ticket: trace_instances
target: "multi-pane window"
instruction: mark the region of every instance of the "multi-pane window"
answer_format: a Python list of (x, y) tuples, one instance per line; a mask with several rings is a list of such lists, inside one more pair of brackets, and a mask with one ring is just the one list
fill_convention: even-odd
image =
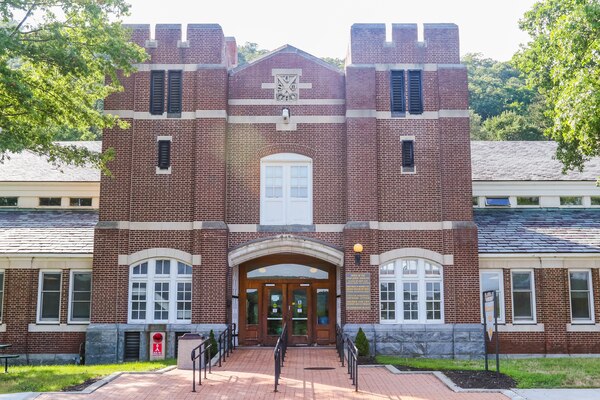
[(589, 270), (583, 270), (581, 271), (570, 271), (569, 274), (570, 294), (571, 312), (571, 318), (573, 323), (589, 323), (594, 322), (593, 312), (593, 308), (591, 273)]
[(382, 322), (431, 323), (443, 322), (443, 279), (441, 266), (424, 259), (399, 259), (380, 266), (380, 317)]
[(308, 198), (308, 166), (291, 166), (290, 171), (290, 196), (296, 198)]
[(283, 198), (283, 166), (267, 166), (266, 169), (265, 194), (266, 198)]
[(88, 207), (92, 206), (92, 198), (70, 198), (69, 201), (70, 206), (75, 207)]
[(38, 322), (59, 322), (60, 316), (61, 279), (61, 272), (41, 272), (40, 275), (38, 309)]
[(59, 197), (47, 198), (49, 197), (42, 197), (44, 198), (39, 198), (39, 206), (61, 206), (61, 198)]
[(69, 315), (69, 322), (90, 322), (91, 291), (91, 282), (92, 276), (91, 272), (85, 271), (86, 272), (72, 271), (71, 276)]
[(155, 322), (168, 323), (187, 322), (191, 321), (192, 283), (192, 267), (187, 264), (170, 259), (154, 259), (134, 265), (131, 269), (130, 280), (130, 299), (129, 318), (130, 322), (142, 322), (151, 323)]
[(504, 295), (503, 272), (500, 270), (486, 270), (480, 272), (480, 283), (481, 293), (487, 291), (494, 290), (496, 294), (496, 311), (498, 318), (498, 322), (504, 322)]
[(264, 225), (289, 225), (294, 224), (305, 225), (312, 224), (312, 162), (310, 158), (298, 154), (282, 153), (264, 157), (261, 161), (261, 202), (260, 223)]
[(396, 307), (396, 299), (395, 282), (381, 282), (380, 285), (381, 307), (381, 321), (392, 321), (396, 319), (395, 313)]
[(3, 298), (4, 292), (4, 271), (0, 271), (0, 321), (4, 320), (3, 319), (3, 302), (4, 296)]
[(515, 323), (522, 322), (535, 322), (535, 304), (534, 281), (534, 275), (532, 271), (512, 271), (512, 294), (513, 320)]
[(539, 206), (540, 202), (539, 201), (539, 197), (537, 196), (530, 196), (528, 197), (517, 197), (517, 205), (520, 206)]
[(0, 197), (0, 207), (17, 207), (18, 205), (18, 197)]
[(572, 196), (561, 196), (560, 199), (560, 205), (563, 206), (580, 206), (584, 203), (582, 197)]

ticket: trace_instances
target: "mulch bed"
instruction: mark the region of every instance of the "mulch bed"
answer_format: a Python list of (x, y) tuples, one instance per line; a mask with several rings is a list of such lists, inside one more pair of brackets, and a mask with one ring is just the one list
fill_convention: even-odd
[[(493, 371), (463, 370), (443, 370), (442, 372), (458, 386), (465, 389), (508, 389), (516, 387), (516, 381), (511, 377), (502, 373), (498, 374)], [(426, 369), (406, 366), (402, 365), (394, 365), (395, 368), (402, 371), (430, 371), (430, 369)]]
[(359, 356), (357, 360), (359, 365), (374, 365), (378, 364), (378, 363), (375, 358), (376, 357), (366, 356)]
[(85, 389), (92, 384), (100, 380), (102, 378), (91, 378), (80, 384), (67, 387), (63, 388), (61, 391), (67, 392), (68, 391), (81, 391)]

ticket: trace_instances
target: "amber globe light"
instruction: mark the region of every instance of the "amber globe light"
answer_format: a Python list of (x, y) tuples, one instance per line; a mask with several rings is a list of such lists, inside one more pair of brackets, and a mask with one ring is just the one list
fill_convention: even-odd
[(355, 243), (357, 244), (354, 244), (353, 249), (355, 253), (362, 253), (363, 251), (363, 245), (359, 243)]

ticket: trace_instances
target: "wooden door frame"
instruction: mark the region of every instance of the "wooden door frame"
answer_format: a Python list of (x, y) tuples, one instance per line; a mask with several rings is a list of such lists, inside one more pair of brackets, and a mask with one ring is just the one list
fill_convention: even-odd
[[(257, 345), (266, 344), (266, 325), (261, 318), (266, 317), (265, 284), (285, 284), (284, 305), (287, 305), (288, 284), (295, 284), (310, 283), (310, 289), (306, 299), (311, 298), (309, 311), (310, 335), (308, 344), (330, 344), (335, 342), (335, 324), (337, 320), (337, 309), (336, 305), (337, 291), (337, 267), (325, 261), (303, 255), (293, 254), (276, 254), (263, 257), (243, 263), (238, 266), (239, 292), (238, 320), (240, 344), (249, 345)], [(300, 264), (318, 268), (327, 271), (329, 275), (328, 280), (290, 278), (261, 280), (255, 279), (246, 279), (247, 272), (263, 267), (277, 264)], [(317, 340), (317, 320), (316, 316), (317, 306), (316, 289), (328, 288), (330, 293), (329, 300), (329, 338)], [(246, 336), (246, 289), (258, 289), (259, 306), (258, 327), (258, 336), (255, 340)]]

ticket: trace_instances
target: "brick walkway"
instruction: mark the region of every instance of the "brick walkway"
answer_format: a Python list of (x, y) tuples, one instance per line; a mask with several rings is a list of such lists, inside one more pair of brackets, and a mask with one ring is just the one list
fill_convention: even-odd
[[(504, 395), (497, 393), (455, 393), (431, 374), (393, 374), (383, 367), (359, 369), (359, 392), (355, 393), (345, 369), (340, 366), (335, 350), (328, 348), (289, 348), (280, 382), (278, 394), (273, 392), (273, 352), (271, 348), (236, 349), (232, 357), (220, 368), (213, 368), (213, 373), (197, 387), (197, 393), (191, 393), (191, 371), (174, 370), (163, 374), (153, 374), (143, 375), (125, 374), (90, 394), (46, 394), (37, 398), (62, 400), (73, 399), (117, 399), (121, 400), (130, 399), (232, 399), (236, 400), (283, 399), (379, 399), (424, 400), (506, 400)], [(329, 367), (334, 369), (328, 370), (305, 370), (306, 367)]]

